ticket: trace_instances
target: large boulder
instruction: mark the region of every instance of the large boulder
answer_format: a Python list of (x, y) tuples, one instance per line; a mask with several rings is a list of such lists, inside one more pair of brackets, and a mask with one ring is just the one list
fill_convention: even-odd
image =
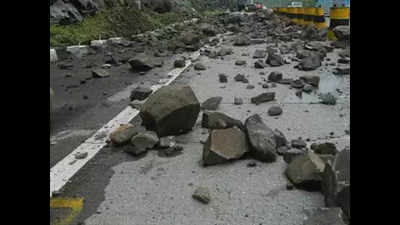
[(264, 124), (261, 118), (258, 114), (249, 117), (245, 122), (245, 127), (249, 142), (250, 146), (250, 151), (254, 156), (255, 158), (259, 160), (268, 162), (272, 162), (276, 161), (277, 155), (276, 150), (277, 146), (275, 138), (275, 134), (273, 130)]
[(169, 0), (145, 0), (144, 2), (143, 0), (143, 5), (147, 8), (151, 9), (156, 12), (160, 13), (164, 13), (169, 12), (172, 10), (173, 6), (173, 1)]
[(200, 103), (189, 85), (169, 85), (161, 88), (150, 96), (141, 108), (140, 115), (143, 121), (143, 125), (149, 130), (155, 131), (159, 137), (182, 134), (192, 129), (198, 117), (200, 110)]
[(214, 129), (224, 129), (233, 127), (237, 127), (243, 130), (244, 130), (244, 127), (242, 122), (241, 121), (228, 116), (223, 113), (219, 112), (209, 112), (205, 111), (202, 116), (202, 120), (201, 124), (203, 128)]
[(326, 206), (331, 207), (341, 207), (343, 211), (344, 211), (348, 218), (350, 218), (350, 149), (346, 148), (336, 155), (333, 163), (327, 163), (324, 170), (323, 174), (322, 191), (325, 197)]
[(321, 190), (322, 174), (325, 168), (325, 163), (319, 157), (319, 156), (311, 152), (305, 153), (307, 154), (297, 156), (291, 161), (286, 170), (285, 173), (288, 178), (296, 187), (309, 191), (317, 191)]
[(83, 19), (82, 15), (80, 13), (75, 7), (72, 3), (67, 3), (61, 0), (57, 0), (56, 2), (51, 5), (50, 6), (50, 22), (52, 23), (64, 25), (82, 21)]
[(344, 218), (343, 212), (340, 208), (336, 207), (332, 207), (334, 208), (320, 208), (315, 211), (313, 215), (312, 215), (303, 222), (303, 225), (344, 225), (346, 224)]
[(212, 130), (203, 148), (203, 154), (202, 158), (204, 166), (213, 165), (223, 163), (234, 159), (238, 159), (244, 155), (248, 150), (248, 148), (245, 133), (239, 129), (235, 127), (231, 128), (225, 129)]

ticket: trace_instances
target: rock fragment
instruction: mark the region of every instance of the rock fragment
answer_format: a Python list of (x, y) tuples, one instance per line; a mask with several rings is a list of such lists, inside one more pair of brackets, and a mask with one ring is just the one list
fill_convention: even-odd
[(318, 87), (319, 86), (320, 78), (321, 77), (317, 76), (308, 75), (306, 76), (301, 76), (300, 79), (304, 81), (306, 83), (311, 85), (315, 87)]
[(259, 115), (255, 113), (255, 115), (249, 117), (245, 122), (245, 126), (246, 132), (248, 136), (250, 147), (251, 145), (250, 151), (255, 158), (262, 161), (268, 162), (272, 162), (276, 161), (277, 156), (276, 149), (277, 145), (276, 144), (274, 131), (266, 125), (264, 123)]
[(350, 149), (346, 148), (337, 154), (332, 164), (328, 163), (325, 168), (323, 174), (322, 191), (325, 197), (326, 206), (331, 207), (340, 207), (350, 220), (350, 156)]
[(285, 173), (288, 178), (297, 188), (302, 189), (309, 191), (317, 191), (321, 189), (322, 176), (321, 175), (325, 168), (325, 163), (315, 154), (311, 152), (306, 153), (306, 154), (295, 157), (289, 164), (285, 172)]
[(258, 105), (265, 102), (273, 101), (275, 98), (275, 92), (266, 92), (252, 98), (251, 99), (251, 103)]
[(284, 61), (282, 57), (280, 55), (274, 54), (269, 54), (266, 61), (267, 64), (273, 67), (275, 67), (284, 65)]
[(222, 83), (227, 83), (228, 79), (227, 81), (227, 76), (224, 74), (219, 74), (219, 81)]
[(281, 114), (282, 114), (282, 108), (279, 106), (273, 106), (269, 108), (268, 111), (268, 115), (273, 116), (277, 116)]
[(224, 129), (228, 128), (235, 127), (235, 126), (243, 130), (244, 128), (243, 123), (239, 120), (233, 118), (223, 113), (217, 112), (209, 112), (205, 111), (202, 116), (202, 120), (201, 124), (203, 128), (214, 129)]
[(339, 151), (337, 149), (335, 144), (330, 142), (327, 142), (323, 143), (319, 143), (321, 144), (315, 143), (314, 143), (310, 146), (313, 151), (317, 154), (325, 154), (336, 155)]
[(324, 94), (320, 94), (319, 97), (321, 99), (321, 103), (323, 104), (330, 105), (336, 105), (336, 97), (330, 93), (322, 93)]
[(275, 72), (271, 72), (268, 76), (268, 80), (272, 82), (277, 82), (281, 80), (282, 80), (283, 76), (284, 75), (280, 72), (274, 71)]
[(235, 65), (241, 66), (246, 64), (247, 62), (244, 60), (237, 60), (236, 62), (235, 60)]
[(291, 141), (291, 146), (294, 148), (301, 149), (306, 147), (307, 145), (304, 140), (300, 139), (295, 139)]
[(159, 137), (182, 134), (192, 129), (197, 119), (200, 109), (200, 104), (191, 87), (186, 85), (177, 84), (175, 85), (170, 85), (162, 87), (150, 96), (142, 106), (140, 111), (140, 115), (142, 119), (142, 124), (149, 130), (156, 131)]
[(240, 35), (236, 37), (234, 41), (234, 46), (247, 46), (251, 44), (251, 42), (250, 38), (245, 35)]
[(201, 108), (207, 110), (217, 110), (217, 109), (223, 98), (219, 96), (217, 97), (212, 97), (208, 99), (202, 103)]
[(92, 71), (93, 77), (98, 78), (102, 78), (111, 76), (109, 75), (111, 74), (107, 71), (103, 69), (96, 69)]
[(234, 97), (234, 104), (237, 105), (242, 105), (243, 103), (243, 99), (238, 97)]
[(198, 187), (193, 194), (192, 197), (197, 200), (205, 204), (208, 204), (210, 202), (211, 198), (208, 188), (204, 187)]
[(130, 101), (138, 100), (141, 101), (145, 100), (153, 91), (153, 90), (146, 86), (139, 86), (133, 90), (132, 91), (130, 97)]
[(255, 59), (264, 58), (266, 57), (266, 51), (264, 50), (256, 49), (253, 55), (254, 60)]
[(141, 132), (131, 138), (131, 146), (128, 147), (130, 148), (125, 148), (124, 151), (135, 155), (139, 155), (146, 152), (148, 149), (152, 149), (158, 143), (159, 139), (156, 133), (152, 131), (144, 131), (146, 132)]
[(141, 126), (138, 126), (130, 124), (124, 124), (119, 127), (114, 131), (110, 134), (110, 139), (114, 146), (121, 146), (125, 144), (129, 143), (132, 137), (140, 132), (146, 131), (145, 130), (145, 128)]
[(186, 63), (185, 64), (185, 60), (181, 59), (178, 59), (174, 61), (174, 67), (177, 68), (181, 68), (185, 67)]
[(197, 70), (206, 70), (206, 67), (201, 63), (197, 63), (194, 65), (194, 69)]
[(288, 164), (290, 164), (292, 160), (296, 157), (300, 155), (303, 155), (307, 153), (305, 150), (303, 150), (292, 148), (294, 149), (287, 149), (286, 151), (282, 152), (283, 157), (284, 161)]
[(155, 67), (153, 62), (151, 59), (151, 57), (143, 53), (142, 53), (128, 60), (128, 62), (130, 65), (132, 70), (137, 71), (147, 71), (152, 69)]
[(213, 165), (223, 163), (234, 159), (238, 159), (244, 155), (248, 150), (248, 148), (245, 134), (239, 128), (233, 127), (234, 128), (212, 130), (203, 148), (203, 154), (202, 158), (204, 166)]

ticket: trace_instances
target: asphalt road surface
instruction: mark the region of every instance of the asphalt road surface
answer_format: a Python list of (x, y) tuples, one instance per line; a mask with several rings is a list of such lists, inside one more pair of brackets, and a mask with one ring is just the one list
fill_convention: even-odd
[[(70, 198), (84, 198), (83, 206), (78, 215), (70, 224), (103, 225), (198, 224), (239, 224), (243, 225), (266, 224), (292, 225), (301, 223), (314, 209), (325, 206), (321, 192), (308, 192), (296, 189), (286, 190), (287, 179), (283, 173), (287, 165), (280, 156), (275, 163), (257, 162), (257, 166), (250, 168), (246, 166), (253, 159), (245, 159), (226, 164), (207, 167), (201, 167), (202, 141), (206, 141), (208, 130), (200, 127), (200, 115), (192, 132), (177, 137), (178, 142), (184, 147), (183, 153), (173, 157), (163, 157), (153, 150), (138, 158), (127, 154), (118, 148), (105, 147), (74, 176), (57, 197)], [(233, 36), (225, 35), (222, 46), (232, 48), (235, 53), (221, 60), (201, 56), (197, 59), (208, 68), (204, 71), (195, 71), (192, 66), (173, 82), (191, 85), (200, 103), (211, 97), (219, 96), (224, 97), (218, 111), (243, 121), (255, 113), (259, 114), (269, 127), (281, 130), (289, 141), (300, 137), (310, 144), (316, 142), (330, 141), (337, 144), (339, 151), (350, 144), (350, 137), (346, 132), (350, 125), (350, 76), (336, 76), (331, 73), (334, 67), (326, 63), (337, 62), (337, 49), (327, 55), (330, 61), (325, 61), (319, 69), (309, 72), (300, 71), (293, 68), (296, 62), (276, 68), (255, 69), (252, 54), (257, 49), (265, 49), (267, 44), (252, 45), (247, 47), (233, 47), (231, 40)], [(113, 118), (129, 104), (129, 92), (140, 84), (155, 85), (158, 80), (167, 78), (165, 74), (172, 69), (173, 62), (177, 55), (165, 57), (164, 66), (153, 70), (143, 76), (129, 71), (128, 65), (112, 68), (110, 78), (91, 79), (91, 68), (85, 68), (89, 65), (100, 67), (104, 62), (106, 51), (102, 51), (81, 60), (72, 60), (73, 70), (63, 70), (53, 63), (50, 69), (51, 85), (56, 93), (54, 121), (51, 132), (50, 168), (66, 156), (103, 125)], [(297, 78), (303, 75), (319, 75), (321, 79), (319, 91), (309, 94), (303, 93), (302, 100), (295, 95), (295, 90), (286, 85), (277, 84), (276, 88), (263, 89), (260, 84), (271, 71), (281, 71), (285, 78)], [(193, 191), (200, 186), (209, 187), (211, 194), (211, 202), (206, 206), (192, 199)], [(257, 105), (250, 104), (250, 98), (266, 91), (276, 91), (276, 101)], [(332, 92), (339, 98), (336, 106), (318, 104), (318, 93)], [(51, 224), (72, 214), (70, 210), (51, 209)], [(233, 81), (234, 75), (244, 73), (255, 89), (246, 89), (247, 84)], [(271, 105), (280, 105), (284, 111), (282, 115), (274, 117), (268, 116), (267, 111)], [(228, 83), (218, 83), (218, 73), (228, 74)], [(244, 101), (244, 105), (233, 105), (233, 97), (241, 97)], [(234, 62), (239, 59), (247, 60), (247, 66), (235, 66)], [(133, 123), (139, 123), (141, 118), (135, 118)], [(259, 75), (262, 70), (267, 75)], [(242, 56), (246, 52), (250, 56)]]

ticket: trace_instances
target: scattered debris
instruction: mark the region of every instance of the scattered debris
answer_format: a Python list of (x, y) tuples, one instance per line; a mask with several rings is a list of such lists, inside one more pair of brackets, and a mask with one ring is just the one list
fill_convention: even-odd
[(198, 187), (194, 192), (192, 196), (195, 199), (205, 204), (208, 204), (210, 202), (211, 198), (208, 188), (204, 187)]

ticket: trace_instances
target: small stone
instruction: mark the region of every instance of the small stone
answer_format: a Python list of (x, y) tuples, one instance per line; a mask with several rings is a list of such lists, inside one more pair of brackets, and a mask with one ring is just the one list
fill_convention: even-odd
[(133, 90), (132, 91), (130, 97), (130, 101), (138, 100), (141, 101), (145, 100), (153, 91), (153, 90), (146, 86), (139, 86)]
[(104, 69), (109, 69), (113, 66), (110, 64), (103, 64), (101, 67)]
[(85, 153), (77, 152), (79, 153), (75, 154), (75, 159), (83, 159), (87, 157), (88, 156), (88, 152), (83, 152)]
[(263, 86), (261, 87), (266, 89), (269, 88), (269, 85), (265, 83), (266, 84), (261, 85)]
[(282, 80), (283, 74), (281, 72), (273, 71), (275, 72), (271, 72), (268, 76), (268, 80), (272, 82), (277, 82), (281, 80)]
[(300, 89), (304, 87), (304, 83), (300, 80), (295, 80), (289, 85), (293, 88)]
[(260, 69), (262, 69), (268, 66), (261, 60), (257, 60), (254, 64), (254, 67)]
[(174, 67), (177, 68), (181, 68), (185, 67), (186, 63), (185, 64), (185, 60), (181, 59), (178, 59), (174, 61)]
[(286, 186), (286, 189), (289, 190), (293, 190), (294, 189), (294, 185), (292, 183), (288, 182)]
[(283, 155), (290, 149), (286, 146), (280, 146), (282, 147), (278, 147), (277, 150), (277, 154), (279, 155)]
[(194, 69), (197, 70), (206, 70), (206, 67), (201, 63), (197, 63), (194, 65)]
[(247, 166), (248, 167), (256, 167), (257, 163), (256, 165), (256, 162), (252, 161), (248, 163)]
[(313, 90), (313, 86), (307, 84), (307, 85), (304, 86), (302, 90), (304, 91), (302, 92), (311, 93)]
[(176, 141), (174, 136), (167, 136), (165, 137), (161, 137), (159, 141), (158, 146), (160, 148), (168, 148), (172, 147), (176, 145)]
[(258, 105), (262, 103), (271, 101), (275, 99), (275, 92), (266, 92), (252, 98), (251, 99), (251, 103)]
[(317, 154), (325, 154), (336, 155), (339, 151), (337, 149), (335, 144), (330, 142), (325, 142), (327, 143), (319, 143), (321, 144), (314, 143), (310, 146), (313, 151)]
[(266, 75), (266, 73), (264, 72), (259, 72), (259, 75)]
[(244, 75), (242, 74), (237, 74), (234, 78), (235, 81), (242, 82), (246, 79)]
[(235, 60), (235, 65), (240, 66), (245, 65), (247, 62), (244, 60), (237, 60), (236, 62)]
[(281, 114), (282, 114), (282, 108), (278, 106), (273, 106), (269, 108), (268, 113), (270, 116), (277, 116)]
[(307, 145), (303, 140), (299, 139), (296, 139), (291, 141), (291, 146), (294, 148), (301, 149), (306, 147)]
[(208, 188), (204, 187), (198, 187), (193, 194), (192, 197), (197, 200), (205, 204), (207, 204), (209, 203), (211, 198), (210, 195)]
[(234, 97), (234, 104), (237, 105), (242, 105), (243, 103), (243, 99), (238, 97)]
[(83, 97), (84, 100), (87, 100), (88, 98), (87, 94), (86, 96), (85, 94)]
[(174, 145), (176, 146), (173, 146), (163, 150), (163, 152), (165, 155), (165, 156), (169, 157), (174, 156), (178, 154), (183, 151), (183, 147), (178, 145)]
[(288, 164), (296, 157), (300, 155), (302, 155), (306, 153), (306, 151), (298, 149), (289, 149), (283, 152), (282, 153), (283, 158), (286, 163)]
[(102, 78), (110, 76), (109, 72), (103, 69), (97, 69), (92, 71), (93, 77), (98, 78)]
[(321, 103), (323, 104), (330, 105), (336, 105), (336, 97), (334, 96), (330, 93), (325, 93), (327, 94), (320, 94), (319, 98), (321, 99)]
[(224, 74), (219, 74), (219, 81), (222, 83), (227, 83), (227, 76)]
[(247, 85), (246, 89), (254, 89), (256, 87), (253, 85)]
[(159, 139), (157, 135), (158, 134), (153, 131), (144, 131), (146, 132), (141, 132), (131, 138), (131, 146), (128, 147), (130, 148), (125, 148), (124, 151), (135, 155), (139, 155), (146, 152), (149, 149), (153, 148), (159, 141)]

